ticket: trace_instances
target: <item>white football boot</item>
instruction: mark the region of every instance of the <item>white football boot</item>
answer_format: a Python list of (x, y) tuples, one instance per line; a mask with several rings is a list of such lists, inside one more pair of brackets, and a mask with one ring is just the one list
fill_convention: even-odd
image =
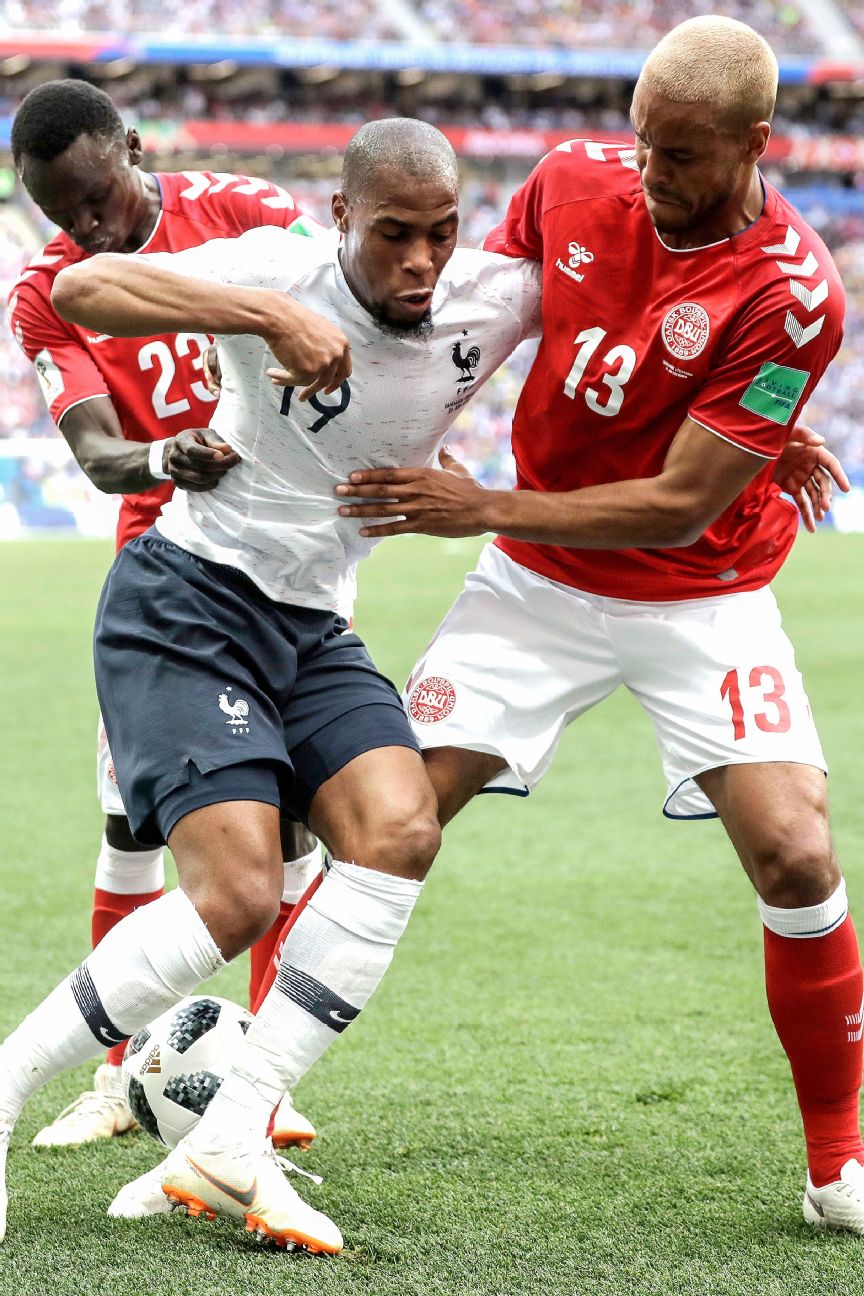
[[(173, 1208), (162, 1189), (165, 1161), (157, 1165), (120, 1189), (107, 1210), (108, 1216), (114, 1218), (137, 1219), (170, 1212)], [(319, 1185), (322, 1181), (321, 1177), (310, 1173), (286, 1159), (276, 1155), (275, 1151), (268, 1149), (268, 1153), (284, 1172), (293, 1172)]]
[(812, 1226), (846, 1230), (864, 1236), (864, 1167), (856, 1159), (850, 1159), (843, 1166), (838, 1180), (819, 1188), (814, 1187), (808, 1173), (803, 1205), (804, 1219)]
[(272, 1144), (277, 1148), (296, 1147), (306, 1151), (316, 1137), (316, 1131), (311, 1122), (294, 1108), (290, 1092), (286, 1094), (275, 1111), (271, 1134)]
[(125, 1185), (120, 1189), (107, 1209), (108, 1216), (113, 1218), (136, 1219), (169, 1212), (172, 1208), (162, 1190), (163, 1162), (159, 1164)]
[(8, 1193), (6, 1185), (6, 1160), (12, 1132), (12, 1125), (3, 1121), (0, 1125), (0, 1243), (5, 1238), (8, 1202)]
[(170, 1204), (181, 1209), (191, 1216), (212, 1219), (220, 1215), (244, 1221), (247, 1230), (290, 1250), (304, 1250), (314, 1254), (338, 1254), (343, 1248), (342, 1234), (330, 1218), (305, 1203), (287, 1181), (268, 1143), (261, 1142), (257, 1147), (202, 1151), (190, 1146), (188, 1139), (182, 1141), (162, 1164), (162, 1189)]
[(120, 1068), (103, 1063), (96, 1069), (93, 1089), (83, 1093), (61, 1112), (55, 1120), (36, 1134), (32, 1141), (33, 1147), (69, 1147), (112, 1138), (140, 1128), (126, 1103), (122, 1087)]

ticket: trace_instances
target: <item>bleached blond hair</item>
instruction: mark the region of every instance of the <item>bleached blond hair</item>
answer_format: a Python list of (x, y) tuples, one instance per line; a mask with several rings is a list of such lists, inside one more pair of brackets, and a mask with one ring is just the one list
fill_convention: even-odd
[(742, 22), (717, 15), (692, 18), (678, 25), (662, 39), (647, 58), (637, 83), (674, 102), (716, 105), (718, 129), (740, 131), (760, 121), (770, 121), (774, 111), (779, 73), (776, 57), (766, 41), (754, 30)]

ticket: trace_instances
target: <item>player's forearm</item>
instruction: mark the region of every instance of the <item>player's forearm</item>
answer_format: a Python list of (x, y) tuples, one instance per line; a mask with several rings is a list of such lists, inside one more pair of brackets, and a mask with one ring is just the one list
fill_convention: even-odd
[(52, 304), (60, 316), (82, 326), (117, 337), (149, 336), (162, 333), (197, 332), (226, 335), (249, 334), (265, 337), (282, 329), (293, 308), (291, 297), (265, 289), (226, 286), (182, 275), (147, 264), (145, 260), (120, 254), (101, 254), (59, 273), (52, 291)]
[(682, 547), (694, 543), (713, 520), (712, 511), (699, 500), (661, 485), (659, 478), (632, 480), (588, 487), (573, 492), (489, 491), (483, 505), (484, 529), (510, 538), (568, 547), (605, 549)]
[[(134, 494), (151, 489), (163, 479), (155, 478), (150, 465), (150, 443), (144, 444), (132, 441), (99, 439), (92, 442), (82, 441), (75, 453), (79, 465), (98, 490), (110, 494)], [(154, 452), (158, 467), (164, 471), (164, 454), (166, 443), (160, 442), (161, 452)]]

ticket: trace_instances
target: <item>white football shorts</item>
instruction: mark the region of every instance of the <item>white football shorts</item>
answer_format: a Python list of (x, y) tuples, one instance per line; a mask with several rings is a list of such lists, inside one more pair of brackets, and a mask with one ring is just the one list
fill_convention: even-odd
[(125, 816), (125, 810), (117, 783), (113, 762), (102, 717), (100, 713), (97, 736), (97, 793), (102, 812), (107, 815)]
[(779, 610), (770, 589), (679, 602), (645, 603), (597, 596), (548, 580), (517, 563), (490, 544), (412, 674), (405, 692), (406, 705), (420, 748), (451, 746), (499, 754), (510, 766), (483, 790), (528, 793), (547, 772), (565, 727), (623, 684), (643, 706), (653, 723), (668, 788), (663, 811), (670, 818), (714, 817), (714, 807), (693, 780), (701, 772), (736, 763), (791, 762), (827, 769), (792, 645), (782, 629)]

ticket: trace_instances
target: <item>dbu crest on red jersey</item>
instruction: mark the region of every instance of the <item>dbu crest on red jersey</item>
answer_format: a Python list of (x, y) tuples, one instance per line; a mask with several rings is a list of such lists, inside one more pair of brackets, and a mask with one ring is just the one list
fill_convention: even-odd
[(455, 708), (456, 696), (455, 689), (450, 681), (444, 677), (433, 676), (422, 679), (413, 689), (409, 697), (408, 707), (411, 718), (417, 723), (426, 724), (438, 722), (447, 718)]
[(710, 333), (710, 323), (708, 314), (702, 306), (693, 302), (685, 302), (669, 310), (662, 321), (661, 334), (664, 343), (669, 352), (677, 358), (684, 360), (694, 359), (705, 349)]

